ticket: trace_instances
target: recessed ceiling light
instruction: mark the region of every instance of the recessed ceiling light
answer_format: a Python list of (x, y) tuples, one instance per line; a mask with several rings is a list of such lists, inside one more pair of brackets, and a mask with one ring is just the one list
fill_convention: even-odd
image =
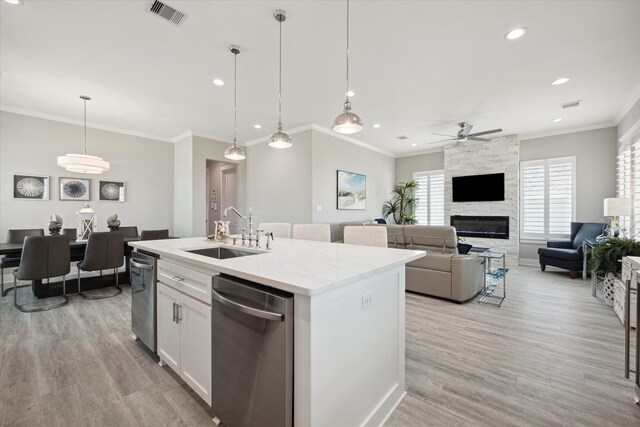
[(374, 128), (379, 128), (382, 126), (378, 123), (376, 123), (371, 126)]
[(562, 85), (570, 81), (570, 78), (566, 77), (562, 77), (553, 81), (551, 84), (555, 86), (560, 85)]
[(23, 0), (3, 0), (7, 3), (13, 5), (21, 5), (23, 4)]
[(555, 118), (557, 119), (553, 119), (552, 122), (556, 123), (561, 121), (564, 119), (560, 118)]
[(527, 30), (528, 29), (521, 27), (523, 28), (516, 28), (511, 30), (507, 33), (506, 33), (504, 37), (509, 40), (514, 40), (520, 38), (526, 34)]
[(219, 86), (223, 86), (225, 84), (223, 80), (219, 79), (214, 79), (213, 82), (214, 85)]
[(353, 97), (355, 94), (355, 92), (350, 90), (351, 91), (348, 91), (344, 94), (348, 97)]
[(263, 127), (259, 124), (255, 124), (254, 127), (256, 129), (260, 129)]
[(412, 143), (411, 146), (413, 147), (417, 146), (417, 143)]

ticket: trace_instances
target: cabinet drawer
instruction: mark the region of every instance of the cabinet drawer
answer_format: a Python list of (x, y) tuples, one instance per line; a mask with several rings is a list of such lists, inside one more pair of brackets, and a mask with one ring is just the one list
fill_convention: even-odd
[(212, 276), (217, 274), (207, 274), (194, 270), (163, 260), (158, 260), (158, 281), (206, 303), (211, 306), (211, 298)]

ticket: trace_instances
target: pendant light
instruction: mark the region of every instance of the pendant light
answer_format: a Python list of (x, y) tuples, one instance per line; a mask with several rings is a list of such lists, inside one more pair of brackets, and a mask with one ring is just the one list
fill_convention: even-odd
[(234, 135), (233, 144), (225, 150), (224, 157), (231, 160), (243, 160), (247, 158), (243, 150), (237, 144), (237, 56), (240, 52), (239, 47), (235, 45), (231, 45), (230, 50), (234, 55)]
[(282, 83), (282, 24), (286, 19), (286, 12), (282, 9), (277, 9), (274, 13), (274, 17), (279, 23), (280, 40), (279, 49), (279, 91), (278, 95), (279, 107), (279, 119), (276, 132), (270, 137), (268, 144), (270, 147), (282, 149), (291, 147), (292, 145), (290, 137), (281, 129), (283, 129), (281, 117), (281, 105)]
[(332, 128), (334, 132), (344, 134), (353, 134), (359, 132), (363, 129), (362, 121), (359, 116), (351, 111), (351, 103), (349, 99), (349, 40), (349, 0), (347, 0), (347, 35), (346, 39), (347, 43), (346, 56), (346, 88), (345, 93), (346, 99), (343, 112), (335, 118)]
[(64, 156), (59, 156), (57, 159), (57, 165), (62, 167), (71, 172), (93, 174), (99, 174), (108, 171), (110, 168), (110, 164), (99, 157), (95, 156), (87, 155), (87, 139), (86, 102), (92, 98), (83, 95), (79, 97), (84, 101), (84, 154), (67, 154)]

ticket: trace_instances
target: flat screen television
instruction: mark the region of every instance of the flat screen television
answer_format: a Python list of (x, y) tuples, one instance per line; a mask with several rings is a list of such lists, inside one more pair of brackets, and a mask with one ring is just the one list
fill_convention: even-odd
[(504, 201), (504, 173), (495, 173), (492, 174), (460, 176), (452, 178), (452, 202), (472, 202), (495, 201)]

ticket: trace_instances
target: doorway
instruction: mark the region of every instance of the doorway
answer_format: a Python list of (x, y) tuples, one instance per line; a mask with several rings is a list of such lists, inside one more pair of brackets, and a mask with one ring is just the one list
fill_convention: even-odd
[(223, 213), (226, 208), (232, 206), (237, 208), (237, 164), (210, 160), (207, 161), (207, 234), (213, 234), (215, 229), (214, 224), (215, 221), (224, 220), (230, 221), (229, 230), (230, 234), (237, 234), (238, 230), (238, 217), (235, 213), (231, 213), (227, 218), (223, 218)]

